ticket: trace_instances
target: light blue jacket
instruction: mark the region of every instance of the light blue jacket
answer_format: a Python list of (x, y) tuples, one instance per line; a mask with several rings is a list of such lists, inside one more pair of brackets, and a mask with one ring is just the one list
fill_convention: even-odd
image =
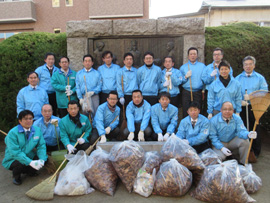
[(190, 142), (189, 143), (191, 146), (198, 145), (202, 144), (208, 141), (209, 131), (210, 126), (209, 121), (207, 118), (200, 114), (198, 115), (198, 119), (193, 129), (193, 126), (192, 128), (191, 117), (189, 116), (185, 117), (180, 123), (178, 129), (177, 136), (182, 139), (186, 139)]
[(237, 136), (238, 137), (242, 139), (248, 139), (248, 135), (249, 133), (243, 123), (242, 119), (238, 116), (235, 114), (233, 114), (232, 118), (228, 124), (224, 121), (222, 117), (222, 113), (221, 112), (216, 115), (210, 120), (210, 128), (209, 137), (211, 140), (212, 144), (215, 148), (220, 150), (223, 146), (224, 147), (222, 143), (220, 142), (225, 142), (225, 143), (229, 142)]
[[(36, 74), (37, 72), (39, 76), (39, 86), (46, 90), (47, 93), (50, 94), (55, 92), (55, 91), (51, 84), (51, 78), (50, 73), (47, 67), (45, 66), (47, 66), (46, 62), (45, 64), (39, 67), (35, 70)], [(54, 67), (53, 69), (53, 73), (59, 70), (60, 69), (55, 66), (52, 67)]]
[(174, 106), (170, 104), (168, 106), (166, 110), (164, 112), (159, 102), (151, 107), (151, 122), (155, 133), (162, 133), (163, 130), (167, 130), (165, 131), (171, 134), (174, 133), (177, 126), (178, 116), (178, 109)]
[(111, 91), (116, 91), (117, 89), (116, 81), (116, 77), (117, 73), (120, 68), (120, 66), (112, 63), (110, 67), (108, 68), (106, 64), (104, 64), (98, 67), (98, 70), (101, 75), (101, 79), (102, 85), (101, 91), (108, 94)]
[[(196, 61), (193, 65), (189, 60), (188, 63), (182, 65), (180, 68), (181, 74), (182, 72), (183, 80), (182, 85), (184, 89), (190, 91), (190, 84), (189, 80), (191, 79), (192, 85), (192, 91), (194, 92), (199, 91), (203, 89), (203, 85), (202, 74), (204, 70), (206, 67), (203, 63)], [(188, 66), (192, 72), (192, 76), (190, 78), (186, 79), (185, 76), (189, 69), (188, 70)]]
[(244, 96), (246, 88), (247, 89), (247, 93), (249, 94), (257, 90), (264, 90), (268, 91), (268, 85), (264, 77), (260, 74), (254, 71), (252, 73), (250, 77), (247, 77), (245, 71), (242, 72), (242, 73), (238, 75), (235, 79), (241, 84), (242, 100), (244, 100)]
[(144, 96), (157, 96), (159, 91), (161, 76), (161, 68), (153, 64), (150, 68), (146, 67), (146, 65), (141, 66), (138, 70), (137, 73), (137, 82), (139, 86), (139, 88)]
[(83, 69), (77, 72), (76, 79), (76, 89), (77, 97), (80, 99), (82, 99), (85, 94), (85, 86), (84, 75), (86, 79), (86, 81), (87, 91), (90, 92), (90, 91), (94, 91), (95, 96), (101, 92), (101, 76), (99, 72), (93, 68), (92, 67), (90, 71), (87, 72), (84, 67)]
[(69, 71), (66, 78), (65, 74), (60, 69), (54, 73), (51, 79), (51, 83), (56, 92), (56, 96), (57, 104), (58, 108), (67, 108), (68, 106), (68, 101), (69, 103), (68, 97), (65, 92), (66, 92), (66, 85), (68, 85), (68, 77), (69, 79), (69, 85), (71, 85), (71, 89), (73, 92), (74, 93), (70, 96), (70, 100), (77, 100), (76, 91), (76, 85), (75, 81), (76, 77), (76, 72), (72, 70), (69, 67)]
[(149, 123), (150, 118), (151, 114), (151, 106), (145, 99), (144, 102), (142, 106), (138, 108), (134, 104), (132, 100), (127, 106), (126, 112), (127, 122), (129, 132), (135, 132), (135, 123), (141, 123), (140, 130), (143, 131), (146, 129)]
[(70, 144), (74, 146), (77, 141), (78, 138), (85, 132), (84, 136), (81, 138), (85, 139), (85, 142), (88, 143), (88, 137), (90, 136), (92, 129), (92, 127), (87, 116), (80, 114), (80, 121), (82, 125), (82, 126), (80, 129), (70, 118), (68, 113), (66, 116), (62, 118), (60, 123), (59, 123), (61, 138), (61, 140), (65, 147), (67, 147), (68, 144)]
[(236, 112), (236, 113), (240, 113), (242, 111), (241, 104), (242, 97), (241, 94), (241, 87), (240, 83), (233, 78), (232, 77), (226, 89), (218, 77), (210, 86), (208, 92), (208, 98), (207, 105), (208, 103), (208, 108), (207, 110), (208, 114), (213, 113), (213, 110), (217, 110), (220, 111), (223, 103), (227, 101), (231, 102)]
[[(170, 75), (172, 85), (172, 89), (169, 90), (169, 93), (172, 95), (170, 96), (174, 97), (181, 93), (180, 92), (179, 85), (182, 84), (183, 78), (182, 74), (181, 74), (180, 70), (174, 68), (173, 67), (171, 71), (172, 73), (171, 77)], [(167, 91), (167, 87), (164, 87), (163, 85), (166, 80), (165, 78), (166, 70), (165, 68), (162, 72), (161, 76), (160, 91), (158, 92), (165, 92)]]
[(113, 130), (119, 125), (119, 121), (120, 109), (117, 105), (115, 111), (113, 112), (109, 109), (108, 104), (106, 101), (105, 103), (101, 104), (98, 108), (94, 118), (93, 127), (95, 127), (97, 130), (99, 134), (99, 136), (104, 135), (105, 135), (105, 128), (110, 127), (112, 131)]
[(36, 126), (32, 126), (30, 130), (30, 134), (28, 140), (27, 138), (24, 131), (23, 126), (19, 125), (10, 130), (8, 134), (5, 138), (6, 149), (5, 150), (5, 156), (2, 162), (2, 165), (7, 169), (9, 169), (11, 164), (16, 160), (23, 164), (23, 165), (28, 166), (35, 156), (38, 156), (38, 158), (44, 161), (48, 160), (47, 159), (46, 148), (46, 144), (41, 131), (39, 127)]
[(42, 106), (49, 103), (48, 99), (48, 95), (44, 89), (38, 86), (37, 86), (35, 90), (29, 85), (20, 90), (17, 96), (17, 116), (21, 111), (25, 110), (29, 110), (33, 112), (34, 116), (34, 120), (36, 120), (41, 117), (42, 117), (41, 110)]
[[(138, 89), (137, 78), (137, 69), (133, 67), (132, 66), (130, 72), (125, 66), (118, 70), (116, 77), (117, 86), (117, 90), (119, 98), (124, 97), (124, 95), (132, 95), (132, 91)], [(122, 86), (122, 75), (123, 77), (123, 83), (124, 91), (123, 93)]]
[[(34, 122), (33, 126), (38, 126), (41, 130), (45, 141), (47, 146), (57, 146), (57, 137), (58, 135), (58, 140), (60, 144), (60, 130), (59, 126), (56, 127), (57, 133), (56, 135), (55, 126), (49, 122), (47, 127), (45, 123), (44, 122), (44, 117), (42, 117), (40, 118)], [(61, 119), (57, 117), (52, 115), (51, 118), (52, 119), (57, 119), (59, 124)]]
[[(214, 60), (211, 64), (207, 65), (203, 72), (202, 77), (202, 81), (203, 79), (204, 84), (206, 84), (206, 88), (208, 91), (210, 84), (216, 79), (214, 78), (218, 78), (220, 74), (219, 73), (218, 67), (215, 68), (216, 69), (218, 70), (216, 77), (215, 76), (211, 76), (211, 74), (214, 69), (214, 62)], [(232, 79), (233, 77), (233, 70), (230, 66), (230, 73), (229, 73)]]

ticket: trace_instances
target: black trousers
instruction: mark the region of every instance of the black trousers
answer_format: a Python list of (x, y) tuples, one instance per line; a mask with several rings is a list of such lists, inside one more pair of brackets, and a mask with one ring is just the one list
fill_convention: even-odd
[[(144, 135), (145, 141), (152, 141), (151, 134), (152, 136), (152, 129), (150, 123), (144, 131)], [(138, 141), (138, 134), (140, 130), (141, 123), (135, 123), (135, 127), (134, 138), (135, 141)], [(129, 128), (125, 128), (123, 133), (125, 138), (126, 139), (127, 139), (130, 132), (128, 129)]]
[[(115, 129), (110, 132), (110, 133), (106, 135), (106, 138), (110, 140), (108, 141), (121, 141), (125, 140), (120, 136), (120, 131), (119, 127), (116, 127)], [(99, 137), (99, 136), (98, 132), (96, 128), (93, 128), (92, 132), (92, 136), (91, 134), (89, 140), (91, 145), (95, 143), (95, 142)]]
[(53, 115), (56, 116), (57, 116), (57, 106), (56, 97), (56, 93), (54, 92), (55, 93), (48, 94), (49, 102), (49, 103), (52, 107), (53, 111)]
[[(154, 141), (158, 141), (158, 134), (153, 131), (152, 136), (152, 140)], [(164, 136), (165, 133), (167, 133), (167, 130), (162, 130), (162, 135)]]
[(196, 151), (198, 154), (209, 148), (211, 148), (211, 147), (208, 141), (199, 145), (196, 145), (192, 146)]
[[(38, 171), (36, 170), (29, 165), (27, 166), (23, 164), (16, 160), (14, 161), (13, 161), (9, 169), (10, 170), (11, 170), (13, 174), (13, 178), (17, 179), (16, 180), (20, 179), (22, 173), (23, 174), (27, 174), (29, 175), (34, 174)], [(37, 160), (37, 157), (35, 157), (34, 160)]]
[(179, 103), (180, 99), (178, 98), (180, 97), (178, 93), (178, 95), (174, 97), (171, 97), (170, 102), (170, 104), (174, 105), (175, 107), (179, 108), (180, 104)]
[[(58, 150), (58, 145), (54, 146), (50, 146), (46, 145), (47, 152), (58, 151), (59, 149)], [(59, 144), (60, 150), (65, 149), (64, 144), (63, 146), (62, 141), (61, 143), (59, 139)]]
[(202, 101), (202, 105), (201, 114), (205, 116), (206, 118), (208, 116), (207, 109), (208, 108), (207, 104), (208, 90), (205, 90), (204, 95), (204, 100)]
[(143, 96), (143, 100), (144, 99), (152, 106), (157, 103), (158, 103), (158, 96)]
[(68, 112), (66, 108), (58, 108), (58, 113), (60, 118), (66, 117), (65, 116), (69, 113)]
[[(191, 95), (190, 91), (183, 89), (182, 94), (182, 100), (183, 114), (183, 118), (184, 118), (189, 115), (188, 114), (187, 111), (191, 102)], [(197, 103), (201, 106), (200, 107), (201, 110), (202, 102), (202, 92), (200, 89), (199, 91), (193, 92), (192, 91), (193, 97), (193, 101), (199, 102)]]

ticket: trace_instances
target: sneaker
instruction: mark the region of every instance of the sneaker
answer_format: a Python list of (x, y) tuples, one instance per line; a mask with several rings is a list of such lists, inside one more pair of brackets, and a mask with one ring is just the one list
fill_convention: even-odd
[(21, 185), (22, 183), (21, 179), (19, 177), (18, 179), (14, 178), (13, 180), (13, 184), (17, 185)]

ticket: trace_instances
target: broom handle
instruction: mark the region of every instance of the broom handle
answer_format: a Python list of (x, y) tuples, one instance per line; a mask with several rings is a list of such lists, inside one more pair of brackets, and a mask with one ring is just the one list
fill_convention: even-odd
[[(248, 109), (248, 105), (246, 105), (246, 117), (247, 129), (249, 132), (249, 118)], [(247, 89), (245, 89), (245, 94), (247, 94)], [(248, 100), (245, 101), (248, 102)]]
[[(124, 95), (124, 87), (123, 74), (121, 78), (121, 84), (123, 93)], [(123, 104), (123, 119), (126, 120), (125, 113), (125, 107)]]
[[(67, 80), (68, 86), (69, 84), (69, 78), (68, 76)], [(70, 101), (70, 96), (68, 96), (68, 100)]]
[[(170, 88), (170, 84), (167, 86), (167, 92), (169, 93)], [(168, 76), (168, 78), (169, 84), (170, 82), (170, 76)]]
[[(57, 174), (67, 159), (65, 158), (61, 164), (51, 178), (48, 183), (50, 183), (54, 178)], [(78, 139), (74, 146), (74, 149), (78, 144)], [(82, 138), (84, 136), (85, 132), (79, 137)]]
[[(245, 165), (248, 164), (248, 160), (249, 156), (253, 141), (253, 138), (252, 140), (251, 138), (250, 143), (247, 156), (245, 161)], [(253, 128), (253, 131), (255, 131), (258, 123), (256, 120)]]
[(6, 136), (7, 136), (7, 133), (3, 132), (5, 131), (0, 130), (0, 132)]
[[(190, 88), (191, 92), (190, 90), (191, 96), (191, 101), (193, 101), (193, 96), (192, 89), (192, 85), (191, 76), (189, 79), (190, 84)], [(189, 63), (188, 65), (188, 70), (190, 70)]]
[[(214, 69), (215, 71), (216, 66), (215, 65), (215, 61), (213, 64)], [(216, 79), (216, 74), (215, 76), (215, 81)]]

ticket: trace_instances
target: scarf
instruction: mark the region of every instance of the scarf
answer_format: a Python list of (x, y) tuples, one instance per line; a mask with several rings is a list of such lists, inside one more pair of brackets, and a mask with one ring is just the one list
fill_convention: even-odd
[(110, 103), (107, 103), (109, 110), (113, 113), (114, 113), (116, 109), (116, 105), (113, 107), (108, 104)]
[(74, 123), (75, 124), (80, 128), (82, 127), (82, 125), (80, 121), (80, 113), (79, 113), (74, 117), (73, 117), (69, 114), (70, 121), (71, 119)]
[(133, 104), (138, 108), (140, 108), (142, 105), (143, 107), (144, 101), (143, 99), (142, 102), (139, 104), (138, 105), (134, 104), (134, 101)]
[(227, 79), (225, 79), (220, 75), (219, 74), (219, 78), (221, 82), (222, 82), (225, 87), (225, 89), (228, 85), (231, 79), (229, 74)]
[(148, 68), (152, 67), (153, 63), (149, 65), (145, 64), (147, 68), (148, 66)]

